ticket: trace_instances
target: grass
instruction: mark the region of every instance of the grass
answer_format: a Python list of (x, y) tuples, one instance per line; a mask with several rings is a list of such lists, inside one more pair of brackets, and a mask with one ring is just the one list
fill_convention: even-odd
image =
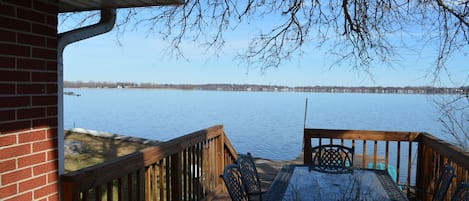
[(65, 131), (65, 140), (73, 140), (81, 142), (83, 150), (80, 154), (68, 155), (65, 156), (65, 173), (78, 170), (87, 167), (91, 166), (122, 156), (126, 155), (150, 146), (150, 145), (140, 143), (126, 140), (122, 140), (114, 139), (106, 137), (100, 137), (84, 133), (80, 133), (68, 131)]

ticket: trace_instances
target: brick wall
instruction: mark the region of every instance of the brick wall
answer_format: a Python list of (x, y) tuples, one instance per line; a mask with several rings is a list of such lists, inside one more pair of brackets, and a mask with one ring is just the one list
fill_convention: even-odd
[(58, 200), (58, 168), (57, 145), (57, 39), (57, 0), (0, 0), (0, 200), (8, 201), (13, 200), (42, 200), (47, 201)]

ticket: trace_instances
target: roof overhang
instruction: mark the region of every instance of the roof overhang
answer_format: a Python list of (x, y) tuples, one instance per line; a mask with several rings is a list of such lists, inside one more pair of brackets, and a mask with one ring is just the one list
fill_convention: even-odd
[(84, 11), (99, 10), (109, 8), (123, 8), (142, 7), (157, 6), (180, 5), (184, 3), (184, 0), (59, 0), (59, 13), (68, 12), (75, 12)]

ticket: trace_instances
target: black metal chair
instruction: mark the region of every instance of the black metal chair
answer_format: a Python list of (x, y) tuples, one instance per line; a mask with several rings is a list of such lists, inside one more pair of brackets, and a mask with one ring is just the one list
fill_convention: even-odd
[(460, 182), (457, 186), (456, 190), (451, 199), (451, 201), (469, 201), (469, 183), (465, 182)]
[(230, 196), (233, 201), (249, 201), (249, 198), (242, 181), (241, 174), (239, 167), (237, 164), (230, 164), (224, 168), (224, 172), (222, 176)]
[(347, 173), (353, 173), (353, 167), (354, 149), (340, 145), (333, 145), (329, 144), (327, 145), (323, 145), (317, 146), (312, 148), (312, 153), (310, 157), (312, 157), (312, 163), (310, 169), (317, 171), (329, 173), (340, 173), (338, 174)]
[(262, 200), (262, 194), (266, 192), (261, 191), (261, 184), (259, 178), (258, 172), (253, 159), (250, 153), (249, 152), (245, 155), (243, 154), (239, 154), (236, 163), (239, 165), (243, 181), (243, 183), (248, 193), (249, 199), (252, 200)]
[(454, 168), (447, 164), (443, 167), (443, 170), (440, 175), (435, 186), (435, 187), (432, 200), (435, 201), (443, 201), (447, 191), (451, 183), (454, 176)]

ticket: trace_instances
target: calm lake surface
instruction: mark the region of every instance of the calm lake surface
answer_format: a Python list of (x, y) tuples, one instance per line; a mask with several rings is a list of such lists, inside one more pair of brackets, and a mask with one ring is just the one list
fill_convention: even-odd
[(260, 92), (198, 91), (140, 89), (65, 89), (82, 95), (80, 96), (64, 96), (64, 125), (67, 130), (75, 127), (166, 141), (182, 135), (218, 124), (224, 125), (225, 131), (236, 150), (241, 153), (250, 152), (256, 156), (279, 160), (288, 160), (296, 158), (301, 152), (306, 98), (309, 100), (307, 114), (306, 127), (313, 128), (375, 130), (406, 131), (424, 131), (442, 138), (442, 128), (438, 120), (439, 114), (433, 104), (433, 97), (429, 95), (401, 94), (363, 94), (339, 93)]

